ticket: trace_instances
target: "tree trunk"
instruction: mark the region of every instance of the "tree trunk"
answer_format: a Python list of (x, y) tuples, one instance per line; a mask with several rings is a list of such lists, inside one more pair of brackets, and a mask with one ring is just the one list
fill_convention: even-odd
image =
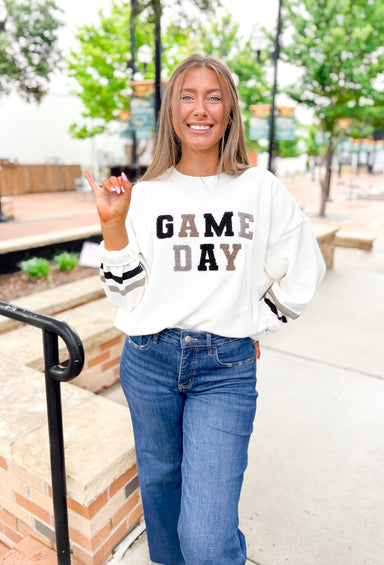
[(330, 193), (330, 188), (332, 172), (332, 161), (335, 150), (335, 145), (331, 136), (327, 150), (325, 170), (324, 177), (320, 179), (321, 185), (321, 196), (320, 209), (319, 213), (320, 217), (324, 217), (325, 215), (326, 202), (329, 197)]

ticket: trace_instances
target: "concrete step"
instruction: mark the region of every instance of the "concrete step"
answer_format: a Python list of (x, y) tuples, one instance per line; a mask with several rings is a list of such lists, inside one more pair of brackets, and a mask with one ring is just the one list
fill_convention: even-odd
[[(114, 327), (113, 323), (117, 308), (105, 297), (61, 313), (55, 317), (66, 322), (77, 331), (82, 341), (85, 351), (93, 349), (108, 341), (120, 336), (121, 332)], [(17, 360), (27, 366), (40, 370), (44, 370), (44, 364), (41, 331), (31, 326), (24, 326), (0, 335), (0, 353), (6, 357)], [(67, 357), (66, 346), (60, 341), (60, 353)]]
[(101, 229), (99, 224), (93, 224), (95, 225), (82, 226), (69, 229), (54, 231), (50, 231), (47, 233), (35, 235), (30, 235), (22, 237), (5, 239), (0, 242), (0, 254), (5, 254), (28, 249), (33, 249), (49, 245), (85, 239), (95, 236), (99, 236), (101, 233)]
[(57, 557), (55, 552), (40, 542), (30, 536), (27, 536), (20, 542), (11, 549), (7, 549), (6, 553), (0, 554), (0, 565), (33, 565), (37, 563), (40, 565), (57, 565)]
[[(104, 297), (104, 292), (98, 274), (92, 276), (37, 293), (11, 301), (13, 305), (32, 311), (50, 315), (54, 315), (63, 312), (81, 305)], [(23, 325), (21, 323), (0, 315), (0, 334)]]

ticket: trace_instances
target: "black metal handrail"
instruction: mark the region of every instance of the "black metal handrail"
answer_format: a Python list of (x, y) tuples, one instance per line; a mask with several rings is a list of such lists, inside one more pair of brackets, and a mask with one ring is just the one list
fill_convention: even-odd
[[(46, 315), (30, 311), (5, 302), (0, 301), (0, 314), (4, 316), (36, 327), (42, 330), (43, 334), (44, 361), (50, 452), (52, 488), (57, 556), (58, 565), (70, 565), (70, 546), (68, 528), (68, 519), (65, 466), (62, 411), (60, 383), (74, 378), (80, 374), (84, 364), (84, 351), (82, 343), (77, 333), (67, 323)], [(65, 342), (69, 355), (69, 360), (60, 364), (58, 340), (59, 336)]]

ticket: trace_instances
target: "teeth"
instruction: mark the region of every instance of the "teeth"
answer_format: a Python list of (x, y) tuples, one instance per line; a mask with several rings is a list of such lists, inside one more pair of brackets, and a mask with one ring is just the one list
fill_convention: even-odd
[(206, 131), (206, 130), (210, 129), (211, 126), (207, 125), (190, 125), (189, 127), (194, 130), (201, 131)]

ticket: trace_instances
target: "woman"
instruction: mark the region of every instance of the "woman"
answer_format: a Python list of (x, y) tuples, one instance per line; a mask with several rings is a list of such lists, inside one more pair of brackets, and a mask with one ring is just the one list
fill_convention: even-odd
[(324, 264), (309, 222), (274, 175), (248, 165), (237, 92), (228, 68), (215, 58), (195, 54), (181, 63), (171, 76), (163, 100), (154, 159), (143, 178), (133, 188), (124, 174), (104, 180), (100, 189), (88, 172), (84, 173), (95, 194), (104, 240), (101, 246), (101, 278), (107, 295), (119, 308), (115, 325), (127, 334), (120, 369), (121, 382), (132, 415), (138, 468), (151, 560), (164, 565), (244, 565), (246, 560), (245, 538), (238, 528), (238, 504), (256, 407), (256, 358), (258, 341), (268, 330), (273, 331), (300, 314), (324, 276)]

